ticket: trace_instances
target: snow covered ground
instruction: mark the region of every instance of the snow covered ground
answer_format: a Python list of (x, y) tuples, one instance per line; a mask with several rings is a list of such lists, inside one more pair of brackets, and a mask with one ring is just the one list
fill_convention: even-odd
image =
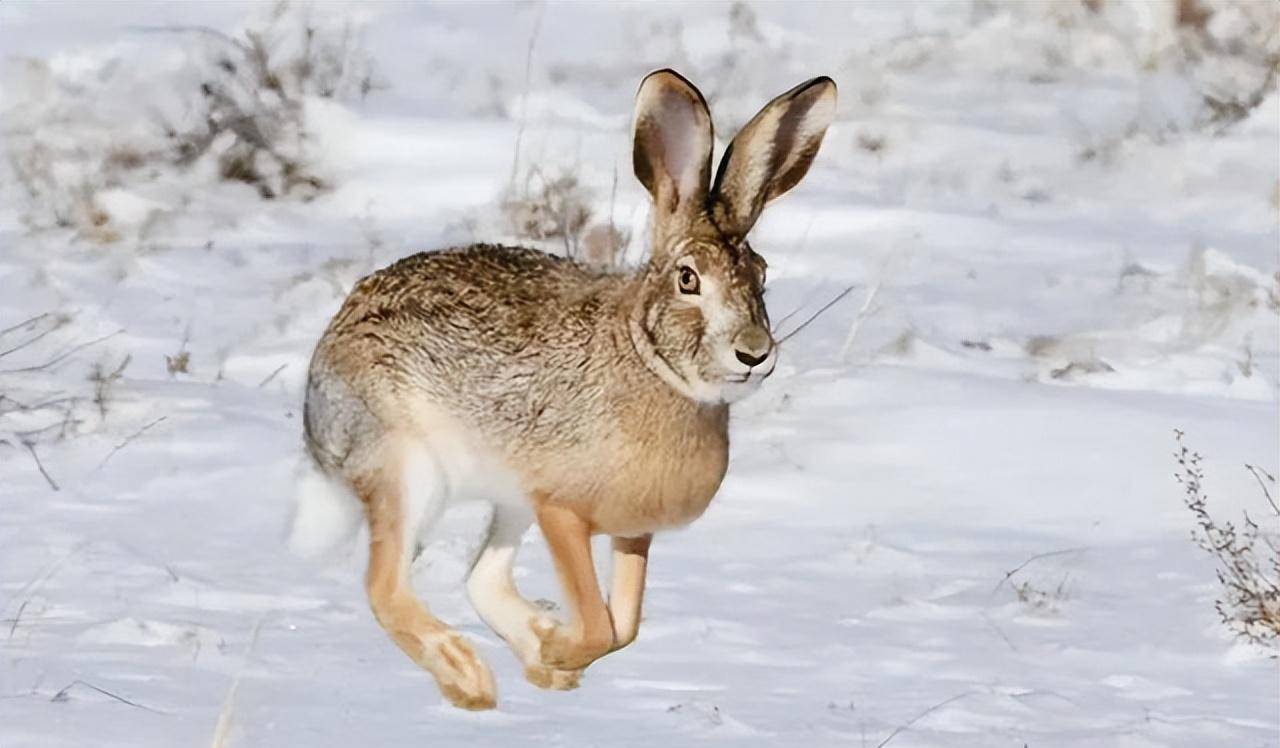
[[(1187, 538), (1193, 524), (1173, 476), (1173, 428), (1204, 454), (1211, 511), (1227, 520), (1268, 510), (1243, 462), (1278, 472), (1280, 101), (1273, 88), (1242, 122), (1205, 124), (1202, 92), (1251, 71), (1179, 67), (1169, 5), (1105, 3), (1099, 14), (1074, 3), (334, 6), (312, 9), (329, 33), (347, 21), (374, 65), (350, 56), (371, 92), (305, 100), (303, 154), (332, 189), (266, 201), (253, 186), (219, 180), (208, 158), (184, 168), (104, 168), (103, 150), (157, 140), (157, 121), (191, 121), (217, 38), (263, 22), (265, 7), (230, 4), (0, 3), (0, 126), (6, 158), (0, 203), (0, 747), (209, 745), (221, 714), (230, 717), (225, 746), (423, 745), (1274, 746), (1280, 733), (1280, 673), (1267, 652), (1233, 641), (1216, 617), (1213, 560)], [(359, 550), (324, 565), (292, 558), (282, 544), (300, 445), (300, 393), (310, 348), (354, 279), (408, 252), (478, 240), (516, 240), (499, 202), (514, 183), (574, 174), (596, 214), (630, 229), (629, 257), (643, 253), (644, 195), (630, 174), (630, 97), (644, 72), (676, 66), (709, 94), (721, 141), (771, 96), (812, 75), (831, 74), (841, 87), (841, 114), (806, 182), (765, 214), (752, 243), (770, 262), (769, 308), (785, 331), (850, 285), (854, 291), (786, 343), (777, 373), (734, 413), (732, 466), (719, 496), (699, 523), (656, 540), (639, 641), (592, 666), (577, 692), (540, 692), (523, 681), (516, 661), (468, 608), (459, 586), (481, 517), (452, 515), (416, 566), (416, 584), (434, 610), (474, 639), (499, 678), (500, 709), (480, 715), (453, 710), (375, 624), (363, 598)], [(530, 597), (558, 597), (545, 549), (529, 536), (518, 569)], [(1229, 37), (1270, 6), (1250, 3), (1215, 13), (1205, 33)]]

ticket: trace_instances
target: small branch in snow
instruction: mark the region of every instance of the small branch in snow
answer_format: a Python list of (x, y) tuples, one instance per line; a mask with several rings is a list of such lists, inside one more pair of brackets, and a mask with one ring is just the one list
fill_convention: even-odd
[(541, 29), (546, 2), (538, 4), (534, 23), (526, 50), (524, 88), (521, 100), (521, 111), (515, 141), (512, 170), (509, 185), (513, 189), (518, 175), (520, 154), (523, 137), (527, 121), (528, 98), (530, 93), (532, 60)]
[(907, 722), (900, 725), (896, 728), (884, 740), (877, 744), (875, 748), (882, 748), (902, 732), (908, 729), (917, 722), (937, 710), (956, 701), (963, 699), (973, 694), (973, 691), (968, 691), (951, 697), (928, 708)]
[(59, 572), (63, 565), (90, 544), (90, 540), (83, 540), (74, 546), (66, 553), (51, 563), (40, 573), (29, 581), (6, 600), (0, 609), (7, 610), (13, 601), (23, 597), (28, 600)]
[(251, 638), (240, 667), (229, 689), (219, 714), (211, 746), (215, 748), (225, 748), (229, 743), (231, 721), (234, 713), (236, 697), (240, 683), (246, 670), (258, 642), (260, 631), (266, 616), (258, 618), (252, 632)]
[(1002, 629), (984, 612), (980, 614), (989, 627), (999, 635), (1000, 637), (1010, 648), (1015, 653), (1019, 651), (1012, 641)]
[(140, 709), (157, 714), (165, 714), (167, 713), (133, 701), (90, 683), (78, 679), (73, 681), (55, 694), (50, 700), (54, 702), (64, 702), (69, 700), (68, 694), (74, 687), (78, 685), (86, 687), (124, 704)]
[[(52, 333), (65, 326), (70, 321), (70, 317), (58, 317), (54, 324), (30, 338), (18, 344), (0, 352), (0, 358), (23, 349), (37, 342)], [(35, 317), (27, 322), (33, 322), (48, 316), (47, 314)]]
[(123, 440), (112, 449), (95, 468), (95, 472), (103, 468), (115, 454), (134, 440), (145, 433), (153, 427), (166, 420), (168, 416), (162, 416), (145, 425)]
[(1033, 562), (1041, 559), (1081, 552), (1087, 549), (1083, 547), (1075, 547), (1037, 554), (1032, 556), (1013, 569), (1006, 573), (993, 589), (992, 594), (996, 592), (1014, 575)]
[(52, 316), (53, 312), (46, 312), (29, 318), (9, 327), (0, 330), (0, 336), (4, 335), (10, 332), (26, 327), (26, 326), (50, 316)]
[(0, 370), (0, 374), (22, 373), (42, 370), (54, 365), (64, 360), (74, 354), (84, 349), (102, 342), (122, 333), (125, 330), (121, 329), (109, 334), (72, 347), (51, 359), (43, 364), (12, 369)]
[(1267, 486), (1267, 481), (1274, 485), (1276, 482), (1276, 478), (1265, 470), (1253, 465), (1245, 464), (1245, 468), (1250, 472), (1258, 483), (1267, 501), (1270, 505), (1277, 516), (1280, 516), (1280, 507), (1272, 496)]
[[(73, 396), (57, 397), (36, 403), (28, 404), (0, 393), (0, 416), (12, 412), (30, 412), (49, 409), (57, 406), (76, 402), (77, 398)], [(12, 403), (7, 408), (4, 403)]]
[(21, 442), (31, 455), (39, 471), (54, 491), (60, 491), (60, 487), (49, 474), (43, 465), (34, 447), (34, 442), (27, 440)]
[(11, 640), (21, 619), (22, 615), (30, 601), (29, 599), (23, 601), (13, 619), (11, 625), (7, 638)]
[(203, 35), (218, 39), (231, 45), (244, 49), (244, 44), (222, 32), (210, 27), (193, 25), (175, 25), (149, 26), (134, 25), (126, 27), (126, 30), (138, 33), (166, 33), (179, 34), (190, 33)]
[(286, 368), (288, 367), (288, 362), (279, 366), (273, 371), (257, 385), (260, 388), (264, 387)]
[(874, 313), (873, 303), (879, 292), (882, 284), (882, 280), (877, 280), (868, 292), (861, 307), (856, 314), (851, 324), (840, 351), (839, 358), (842, 362), (846, 360), (863, 321)]

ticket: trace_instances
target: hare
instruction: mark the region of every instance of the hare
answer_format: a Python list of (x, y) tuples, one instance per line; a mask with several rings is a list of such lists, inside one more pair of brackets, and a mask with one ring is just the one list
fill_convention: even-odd
[[(429, 612), (411, 590), (409, 568), (419, 536), (447, 504), (468, 498), (493, 504), (491, 532), (466, 581), (467, 594), (478, 614), (513, 649), (531, 683), (550, 690), (575, 688), (586, 665), (636, 638), (652, 533), (687, 524), (703, 514), (727, 471), (729, 405), (756, 389), (774, 369), (777, 353), (763, 298), (766, 263), (746, 241), (765, 204), (792, 188), (807, 173), (836, 110), (836, 86), (826, 77), (813, 78), (772, 100), (732, 140), (711, 180), (712, 121), (701, 92), (676, 72), (662, 69), (645, 77), (637, 94), (634, 128), (634, 172), (653, 199), (651, 259), (633, 272), (602, 272), (533, 249), (482, 244), (409, 256), (359, 281), (320, 338), (310, 364), (304, 416), (306, 446), (316, 468), (313, 479), (343, 492), (333, 510), (357, 518), (361, 509), (370, 529), (366, 588), (373, 615), (397, 645), (435, 678), (443, 695), (457, 707), (486, 710), (497, 703), (492, 673), (463, 637)], [(559, 622), (521, 597), (512, 579), (512, 565), (524, 533), (535, 520), (545, 536), (564, 594), (569, 622)], [(607, 603), (597, 582), (589, 539), (598, 533), (612, 537), (612, 583)], [(301, 496), (295, 533), (321, 515), (313, 491)]]

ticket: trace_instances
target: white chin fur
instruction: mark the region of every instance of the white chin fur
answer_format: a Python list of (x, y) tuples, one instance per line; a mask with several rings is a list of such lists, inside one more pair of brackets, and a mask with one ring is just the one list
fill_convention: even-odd
[(719, 402), (732, 403), (744, 398), (758, 390), (764, 378), (754, 376), (745, 381), (727, 381), (719, 386), (720, 391)]
[(743, 374), (732, 374), (725, 378), (709, 380), (696, 376), (691, 376), (677, 388), (682, 394), (696, 401), (711, 404), (726, 404), (735, 402), (744, 398), (758, 390), (764, 379), (770, 374), (771, 370), (760, 374), (754, 374), (744, 379), (739, 379)]

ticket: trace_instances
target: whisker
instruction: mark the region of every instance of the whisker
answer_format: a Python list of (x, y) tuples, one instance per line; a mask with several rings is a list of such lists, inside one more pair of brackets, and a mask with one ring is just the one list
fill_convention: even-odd
[(776, 342), (780, 345), (797, 334), (838, 302), (850, 294), (856, 286), (851, 284), (825, 304), (803, 322)]
[(776, 333), (778, 328), (788, 320), (795, 316), (799, 312), (806, 306), (802, 303), (775, 323), (774, 327), (771, 331), (771, 333)]

